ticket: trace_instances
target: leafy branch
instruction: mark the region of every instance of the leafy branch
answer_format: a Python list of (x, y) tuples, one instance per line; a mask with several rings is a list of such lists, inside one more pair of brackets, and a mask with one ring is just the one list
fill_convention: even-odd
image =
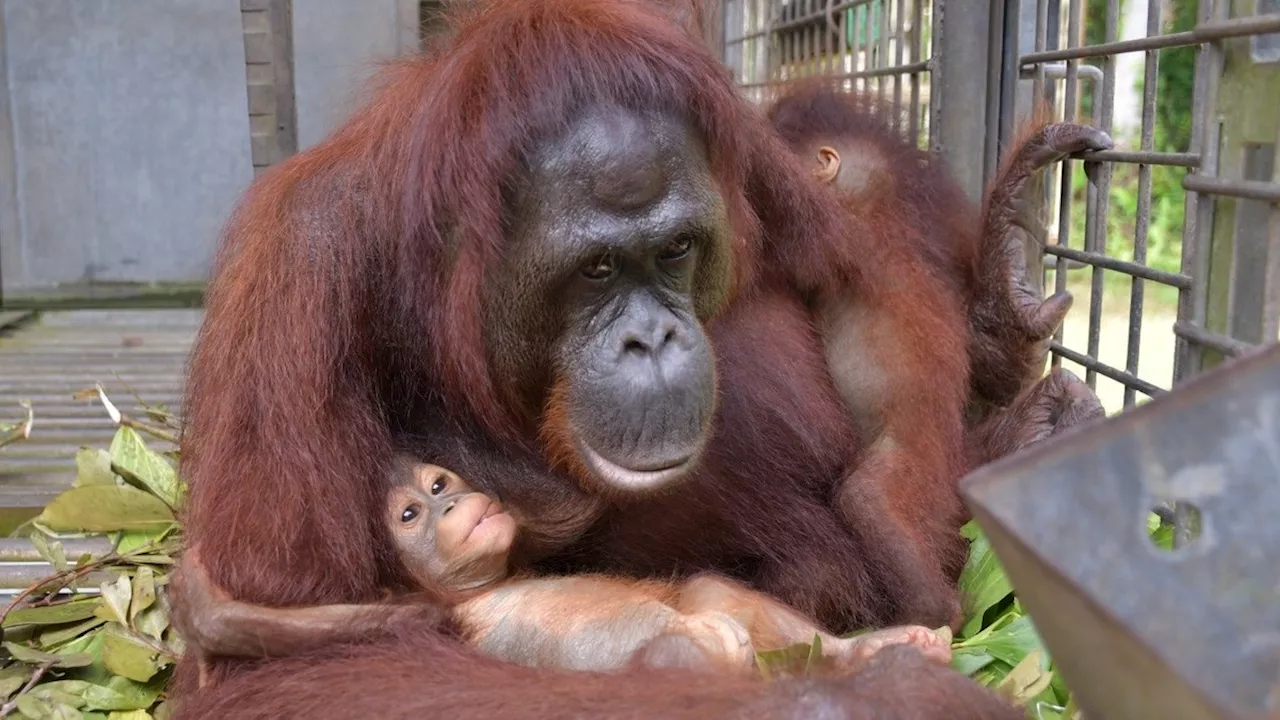
[(23, 401), (19, 403), (26, 411), (26, 420), (14, 425), (0, 423), (0, 448), (29, 438), (34, 424), (34, 414), (32, 406), (29, 401)]
[[(99, 399), (118, 429), (108, 449), (82, 447), (76, 454), (77, 475), (72, 487), (52, 500), (29, 524), (29, 540), (54, 572), (23, 590), (0, 615), (4, 638), (0, 666), (0, 718), (17, 715), (34, 720), (149, 720), (169, 716), (163, 693), (184, 645), (171, 625), (167, 574), (182, 543), (177, 515), (187, 490), (169, 458), (148, 446), (145, 437), (177, 444), (178, 420), (162, 409), (143, 406), (144, 421), (121, 412), (99, 385), (76, 396)], [(95, 556), (86, 553), (70, 563), (62, 544), (63, 539), (94, 536), (107, 537), (111, 548)]]

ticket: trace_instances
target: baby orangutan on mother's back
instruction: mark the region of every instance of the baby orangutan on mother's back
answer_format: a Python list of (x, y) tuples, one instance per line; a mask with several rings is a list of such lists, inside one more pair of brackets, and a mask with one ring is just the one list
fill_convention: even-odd
[[(848, 639), (835, 638), (787, 606), (726, 578), (704, 573), (679, 582), (633, 579), (601, 575), (535, 576), (514, 574), (507, 561), (519, 528), (497, 500), (470, 487), (462, 478), (443, 468), (399, 456), (385, 514), (401, 562), (410, 576), (423, 588), (440, 588), (460, 598), (450, 611), (465, 640), (486, 654), (520, 665), (601, 671), (618, 670), (632, 663), (753, 672), (755, 650), (779, 648), (821, 637), (823, 656), (841, 671), (854, 672), (882, 647), (901, 643), (916, 645), (927, 657), (943, 664), (950, 662), (950, 644), (925, 626), (887, 628)], [(357, 640), (390, 627), (406, 614), (445, 613), (434, 605), (399, 602), (283, 608), (254, 605), (232, 599), (206, 576), (193, 548), (178, 579), (186, 603), (184, 639), (197, 656), (281, 656), (335, 642)]]

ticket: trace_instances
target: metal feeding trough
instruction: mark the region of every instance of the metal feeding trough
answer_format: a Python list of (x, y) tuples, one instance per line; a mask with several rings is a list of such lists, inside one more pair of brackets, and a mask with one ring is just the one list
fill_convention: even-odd
[[(1272, 347), (1180, 386), (1175, 393), (1021, 455), (981, 469), (964, 480), (962, 491), (1083, 712), (1092, 720), (1280, 718), (1280, 347)], [(1199, 534), (1172, 551), (1159, 548), (1147, 533), (1147, 514), (1171, 501), (1197, 511)]]

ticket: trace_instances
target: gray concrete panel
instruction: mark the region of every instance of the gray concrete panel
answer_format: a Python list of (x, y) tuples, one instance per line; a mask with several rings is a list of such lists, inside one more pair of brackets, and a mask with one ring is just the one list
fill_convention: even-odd
[(12, 168), (0, 167), (0, 183), (8, 171), (16, 180), (16, 203), (0, 202), (0, 228), (13, 227), (16, 204), (18, 237), (0, 237), (4, 290), (46, 289), (58, 283), (199, 281), (206, 278), (218, 233), (239, 194), (252, 179), (240, 0), (1, 0), (10, 127), (12, 138)]
[(376, 72), (378, 62), (417, 48), (416, 15), (417, 0), (293, 0), (294, 85), (299, 149), (304, 149), (318, 142), (344, 121), (363, 99), (369, 78)]

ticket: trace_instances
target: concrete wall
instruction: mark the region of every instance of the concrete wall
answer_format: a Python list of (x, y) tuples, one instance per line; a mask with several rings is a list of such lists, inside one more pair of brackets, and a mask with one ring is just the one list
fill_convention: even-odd
[(377, 62), (419, 48), (419, 0), (0, 0), (0, 293), (12, 299), (51, 294), (69, 298), (95, 295), (104, 284), (200, 282), (206, 279), (220, 229), (239, 196), (255, 175), (326, 136), (353, 110)]
[(242, 20), (239, 0), (0, 0), (0, 27), (4, 72), (0, 77), (0, 276), (6, 294), (65, 283), (196, 281), (205, 279), (217, 235), (239, 193), (252, 178)]
[(298, 146), (302, 150), (316, 143), (341, 123), (360, 102), (363, 90), (378, 61), (418, 48), (419, 3), (415, 0), (293, 0), (294, 94), (297, 114)]

